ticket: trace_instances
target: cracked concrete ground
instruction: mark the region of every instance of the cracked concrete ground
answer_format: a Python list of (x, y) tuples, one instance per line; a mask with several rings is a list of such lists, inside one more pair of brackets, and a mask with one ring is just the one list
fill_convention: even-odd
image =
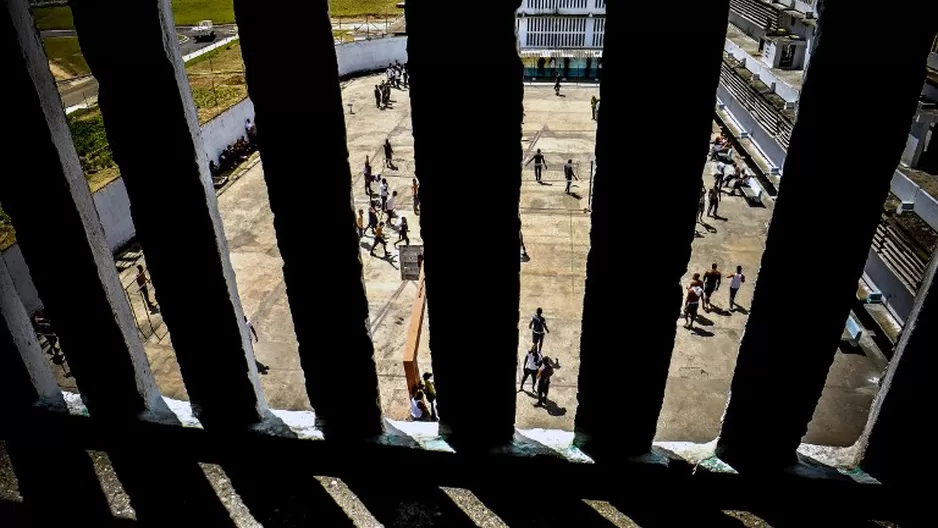
[[(552, 407), (533, 408), (533, 395), (522, 391), (517, 396), (517, 427), (572, 429), (575, 415), (583, 289), (591, 219), (586, 211), (596, 123), (590, 119), (589, 97), (599, 91), (594, 87), (564, 87), (564, 97), (555, 97), (551, 86), (526, 86), (523, 149), (530, 154), (540, 147), (550, 163), (542, 185), (534, 182), (532, 166), (524, 169), (520, 210), (526, 246), (532, 260), (522, 264), (518, 355), (520, 363), (531, 340), (527, 325), (536, 307), (543, 307), (551, 330), (545, 341), (544, 352), (562, 363), (551, 387)], [(260, 335), (255, 354), (271, 371), (260, 380), (271, 408), (309, 410), (281, 268), (263, 176), (263, 163), (251, 167), (218, 198), (243, 306)], [(717, 436), (735, 364), (738, 345), (747, 317), (743, 311), (729, 315), (705, 314), (704, 332), (693, 333), (681, 328), (683, 320), (675, 320), (677, 335), (657, 436), (657, 440), (707, 442)], [(343, 97), (355, 113), (346, 115), (354, 207), (368, 209), (361, 172), (365, 156), (380, 158), (372, 164), (377, 172), (383, 164), (379, 148), (387, 137), (394, 147), (397, 171), (381, 170), (401, 196), (400, 210), (411, 224), (411, 243), (420, 244), (418, 216), (413, 215), (410, 186), (414, 171), (409, 101), (407, 91), (393, 91), (393, 109), (376, 110), (371, 91), (377, 77), (366, 77), (343, 83)], [(408, 405), (402, 360), (416, 284), (401, 280), (394, 249), (390, 260), (369, 257), (370, 236), (365, 236), (362, 253), (383, 411), (388, 418), (407, 419)], [(756, 281), (771, 208), (749, 206), (742, 197), (724, 197), (719, 212), (726, 220), (707, 219), (707, 226), (699, 224), (685, 283), (693, 272), (703, 272), (715, 261), (725, 274), (742, 264), (747, 280), (736, 301), (748, 308)], [(828, 383), (804, 441), (830, 445), (851, 445), (863, 427), (883, 364), (874, 357), (838, 352)], [(165, 326), (147, 339), (147, 352), (164, 396), (187, 399), (169, 338), (157, 339), (166, 333)], [(463, 138), (455, 121), (450, 133), (454, 150), (476, 160), (485, 156), (484, 138)], [(624, 169), (621, 178), (641, 178), (642, 199), (661, 200), (662, 213), (667, 214), (666, 193), (660, 192), (652, 174), (636, 174)], [(653, 272), (656, 258), (639, 248), (622, 248), (630, 265)], [(572, 158), (582, 179), (570, 197), (563, 192), (562, 163)], [(796, 331), (799, 324), (810, 324), (807, 312), (779, 322), (780, 331)], [(499, 181), (479, 177), (477, 200), (484, 206), (484, 192), (498, 192)], [(610, 344), (610, 355), (641, 352), (633, 343)], [(417, 358), (422, 369), (430, 369), (430, 357), (425, 336)], [(725, 285), (715, 295), (716, 305), (726, 307), (729, 286)], [(701, 181), (711, 185), (714, 164), (708, 162)], [(133, 300), (139, 320), (145, 321), (142, 299)], [(629, 219), (638, 228), (646, 227), (653, 219)], [(434, 314), (429, 311), (423, 335), (428, 336)], [(60, 377), (63, 387), (74, 389), (74, 380)], [(311, 215), (315, 215), (316, 196), (310, 196)], [(794, 385), (777, 388), (781, 393), (799, 389)], [(122, 282), (132, 283), (132, 271), (126, 271)], [(623, 313), (623, 326), (628, 328), (627, 314)], [(388, 241), (398, 239), (393, 229)], [(485, 378), (480, 370), (480, 390)]]

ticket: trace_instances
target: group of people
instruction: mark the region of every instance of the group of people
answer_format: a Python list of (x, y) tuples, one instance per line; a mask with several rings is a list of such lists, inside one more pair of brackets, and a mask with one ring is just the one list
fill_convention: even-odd
[(708, 190), (705, 185), (701, 188), (698, 205), (698, 221), (703, 223), (704, 215), (719, 219), (718, 212), (722, 196), (723, 189), (729, 188), (728, 195), (733, 196), (744, 196), (743, 188), (749, 186), (749, 181), (752, 176), (746, 168), (740, 168), (738, 162), (733, 159), (733, 149), (729, 145), (729, 140), (721, 133), (712, 143), (710, 159), (717, 162), (713, 185)]
[(410, 415), (412, 421), (438, 421), (435, 402), (436, 402), (436, 391), (434, 382), (432, 380), (432, 373), (427, 372), (422, 375), (422, 379), (417, 386), (411, 389)]
[(217, 177), (223, 172), (233, 168), (247, 160), (257, 149), (256, 134), (256, 127), (249, 118), (245, 123), (245, 135), (237, 139), (233, 144), (228, 146), (220, 155), (217, 164), (214, 160), (210, 160), (209, 167), (212, 177)]
[[(535, 154), (523, 165), (527, 166), (534, 162), (534, 169), (535, 181), (542, 184), (542, 179), (543, 171), (548, 169), (546, 158), (540, 149), (537, 149)], [(573, 160), (569, 158), (563, 167), (565, 182), (565, 193), (570, 195), (574, 180), (581, 180), (575, 172)]]
[[(400, 223), (396, 226), (398, 231), (398, 240), (395, 245), (402, 243), (410, 246), (408, 221), (405, 216), (398, 215), (397, 210), (399, 199), (398, 191), (390, 189), (388, 181), (375, 173), (370, 162), (370, 158), (366, 156), (363, 172), (365, 190), (370, 202), (368, 213), (367, 224), (363, 209), (359, 209), (356, 222), (359, 238), (364, 237), (366, 232), (370, 230), (374, 238), (370, 252), (370, 256), (376, 256), (375, 251), (377, 247), (381, 245), (385, 258), (388, 255), (384, 230), (388, 227), (394, 226), (394, 219), (400, 217)], [(419, 184), (416, 178), (412, 178), (411, 186), (414, 214), (419, 214)], [(393, 152), (390, 142), (386, 140), (384, 146), (386, 167), (396, 170), (392, 162)], [(377, 182), (378, 186), (377, 199), (372, 184)]]
[[(724, 277), (718, 268), (718, 263), (713, 263), (710, 269), (705, 272), (702, 279), (700, 273), (693, 274), (691, 281), (686, 290), (684, 308), (685, 328), (693, 330), (697, 317), (701, 303), (707, 313), (715, 309), (719, 310), (712, 302), (712, 294), (719, 289)], [(736, 307), (735, 299), (739, 290), (746, 279), (742, 271), (742, 266), (737, 266), (735, 273), (728, 274), (725, 278), (730, 279), (729, 306), (730, 311), (734, 311)]]
[(530, 376), (532, 384), (532, 390), (537, 396), (537, 402), (533, 405), (537, 407), (547, 405), (551, 379), (557, 369), (561, 367), (558, 360), (553, 360), (542, 352), (545, 335), (550, 332), (542, 308), (538, 307), (529, 324), (529, 328), (532, 332), (532, 345), (525, 357), (522, 367), (523, 374), (518, 392), (522, 392), (526, 381)]
[(402, 89), (409, 86), (409, 72), (407, 64), (401, 64), (398, 60), (393, 63), (389, 64), (386, 70), (387, 79), (374, 87), (374, 95), (377, 109), (385, 109), (389, 107), (391, 102), (390, 98), (391, 88)]

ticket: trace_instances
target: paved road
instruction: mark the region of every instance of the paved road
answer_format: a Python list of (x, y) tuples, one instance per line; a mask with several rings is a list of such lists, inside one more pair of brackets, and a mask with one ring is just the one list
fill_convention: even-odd
[[(98, 82), (91, 76), (67, 83), (59, 83), (59, 89), (64, 108), (67, 108), (87, 102), (96, 98), (98, 93)], [(179, 34), (188, 38), (180, 44), (180, 51), (183, 56), (210, 45), (214, 42), (197, 42), (191, 36), (194, 28), (190, 26), (178, 26), (176, 29)], [(233, 24), (215, 26), (217, 41), (237, 34), (237, 27)], [(75, 37), (77, 33), (73, 30), (47, 30), (40, 33), (43, 38)]]

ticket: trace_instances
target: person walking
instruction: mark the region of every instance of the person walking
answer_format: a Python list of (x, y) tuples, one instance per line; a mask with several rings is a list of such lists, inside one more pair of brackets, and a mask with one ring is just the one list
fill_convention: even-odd
[(711, 216), (714, 218), (718, 218), (718, 211), (719, 203), (721, 199), (721, 193), (719, 189), (718, 183), (715, 182), (715, 186), (708, 191), (708, 200), (709, 204), (707, 210), (707, 216)]
[(376, 247), (380, 244), (383, 249), (384, 257), (388, 256), (386, 245), (383, 235), (384, 226), (384, 222), (380, 222), (376, 228), (375, 227), (374, 241), (369, 254), (373, 257), (376, 257), (375, 252)]
[(546, 323), (546, 319), (543, 315), (543, 311), (541, 307), (537, 307), (535, 315), (532, 318), (529, 324), (529, 327), (532, 331), (532, 337), (533, 345), (538, 347), (539, 352), (542, 350), (545, 333), (549, 333), (550, 331)]
[(413, 210), (415, 215), (419, 215), (420, 200), (419, 199), (419, 184), (417, 179), (413, 177), (411, 188), (412, 192), (413, 204)]
[(392, 162), (393, 156), (393, 149), (388, 138), (383, 145), (385, 157), (385, 166), (392, 170), (396, 169)]
[(399, 239), (394, 244), (396, 247), (401, 241), (405, 242), (405, 245), (410, 245), (409, 236), (408, 237), (409, 228), (408, 223), (406, 217), (401, 216), (401, 222), (399, 228)]
[(560, 368), (559, 361), (553, 362), (550, 357), (545, 356), (538, 371), (537, 380), (537, 395), (538, 399), (535, 407), (543, 406), (547, 404), (551, 379), (554, 374), (556, 369)]
[(597, 95), (592, 95), (590, 100), (591, 110), (592, 120), (596, 121), (596, 115), (597, 105), (599, 101), (599, 99), (595, 96)]
[(388, 217), (387, 222), (389, 226), (393, 224), (393, 220), (396, 215), (396, 207), (398, 200), (398, 191), (393, 191), (390, 197), (387, 201), (385, 207)]
[(139, 291), (142, 295), (148, 310), (150, 313), (154, 313), (158, 311), (158, 309), (152, 301), (150, 295), (148, 287), (148, 281), (146, 273), (142, 265), (137, 265), (137, 270), (138, 272), (135, 280)]
[(374, 96), (376, 104), (376, 108), (382, 109), (382, 91), (379, 85), (375, 85), (374, 90)]
[(387, 211), (387, 205), (389, 190), (389, 185), (386, 178), (382, 179), (379, 187), (379, 191), (381, 202), (381, 207), (383, 211)]
[(703, 304), (705, 310), (709, 312), (713, 307), (711, 301), (712, 294), (721, 287), (722, 275), (718, 268), (717, 264), (713, 263), (710, 270), (706, 271), (703, 276), (704, 288)]
[(707, 196), (706, 189), (702, 187), (700, 193), (698, 205), (698, 212), (697, 216), (698, 218), (698, 222), (703, 223), (703, 218), (706, 206), (706, 198)]
[(523, 368), (523, 374), (518, 393), (523, 391), (524, 384), (530, 375), (532, 386), (532, 392), (536, 392), (537, 374), (542, 362), (542, 357), (536, 345), (532, 345), (531, 349), (527, 352), (522, 366)]
[(541, 149), (537, 149), (535, 155), (525, 163), (525, 167), (533, 161), (534, 165), (535, 181), (537, 182), (541, 182), (542, 175), (542, 171), (547, 168), (546, 157), (542, 154)]
[(727, 275), (727, 278), (731, 279), (729, 293), (729, 306), (731, 311), (735, 311), (736, 307), (735, 298), (742, 284), (746, 279), (742, 272), (742, 266), (737, 266), (735, 273)]
[(364, 236), (365, 229), (364, 222), (364, 213), (362, 209), (358, 209), (358, 215), (356, 219), (356, 225), (358, 232), (359, 240)]
[(697, 317), (700, 300), (703, 294), (703, 290), (698, 284), (692, 284), (687, 290), (684, 309), (685, 323), (684, 328), (692, 329)]
[(430, 418), (433, 422), (437, 420), (436, 405), (435, 407), (436, 396), (435, 385), (432, 379), (432, 373), (427, 372), (423, 374), (422, 390), (427, 400), (430, 413)]
[(564, 166), (564, 174), (566, 182), (566, 186), (565, 191), (566, 194), (571, 194), (571, 188), (573, 179), (579, 180), (578, 176), (575, 174), (572, 159), (569, 159), (567, 163)]
[(554, 86), (555, 96), (560, 96), (561, 86), (561, 76), (559, 73), (556, 77), (556, 78)]

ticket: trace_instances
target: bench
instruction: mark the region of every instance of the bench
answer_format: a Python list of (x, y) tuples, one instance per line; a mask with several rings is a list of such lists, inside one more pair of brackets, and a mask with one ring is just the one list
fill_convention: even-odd
[(862, 327), (852, 314), (850, 314), (846, 322), (845, 326), (846, 340), (854, 347), (858, 346), (860, 337), (862, 336), (863, 331)]
[(753, 176), (748, 179), (748, 184), (741, 186), (743, 193), (748, 200), (753, 203), (757, 203), (761, 204), (761, 197), (763, 193), (763, 189)]

